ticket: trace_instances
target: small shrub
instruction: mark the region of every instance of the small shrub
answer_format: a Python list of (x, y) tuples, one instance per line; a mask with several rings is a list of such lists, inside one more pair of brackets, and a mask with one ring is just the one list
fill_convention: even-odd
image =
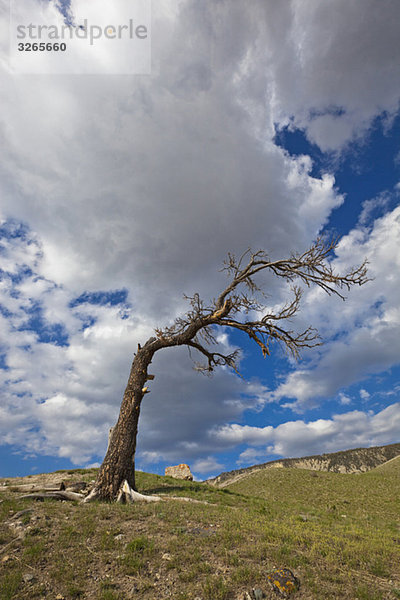
[(153, 548), (153, 542), (149, 540), (145, 536), (141, 536), (132, 540), (132, 541), (127, 544), (126, 549), (127, 553), (143, 554), (146, 551)]

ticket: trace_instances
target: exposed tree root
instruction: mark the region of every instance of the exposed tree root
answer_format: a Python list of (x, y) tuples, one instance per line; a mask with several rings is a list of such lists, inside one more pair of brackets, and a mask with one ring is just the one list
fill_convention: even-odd
[(100, 499), (100, 494), (97, 488), (93, 488), (89, 494), (84, 498), (82, 502), (84, 503), (88, 503), (94, 501), (98, 499)]
[(141, 494), (132, 489), (126, 479), (122, 485), (119, 491), (116, 502), (121, 503), (131, 503), (139, 501), (148, 502), (158, 502), (162, 500), (162, 498), (158, 496), (149, 496)]
[[(116, 503), (132, 503), (140, 501), (141, 502), (157, 502), (162, 500), (162, 498), (158, 496), (154, 496), (146, 495), (141, 494), (132, 489), (126, 479), (121, 486), (116, 499)], [(101, 499), (101, 494), (98, 488), (95, 487), (83, 501), (83, 503), (88, 503), (96, 500)]]

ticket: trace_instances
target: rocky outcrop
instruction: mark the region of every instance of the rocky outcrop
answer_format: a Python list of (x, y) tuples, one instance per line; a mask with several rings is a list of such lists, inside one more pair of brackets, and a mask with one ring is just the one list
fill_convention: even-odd
[(366, 448), (360, 448), (342, 451), (329, 454), (316, 455), (300, 458), (292, 458), (282, 459), (220, 474), (215, 478), (209, 480), (206, 482), (219, 487), (224, 487), (244, 477), (253, 472), (265, 469), (278, 468), (295, 468), (306, 469), (316, 471), (325, 471), (341, 473), (363, 473), (375, 468), (400, 455), (400, 443), (385, 446)]
[(165, 475), (177, 479), (193, 481), (193, 476), (188, 465), (186, 464), (179, 464), (181, 465), (167, 467), (165, 470)]

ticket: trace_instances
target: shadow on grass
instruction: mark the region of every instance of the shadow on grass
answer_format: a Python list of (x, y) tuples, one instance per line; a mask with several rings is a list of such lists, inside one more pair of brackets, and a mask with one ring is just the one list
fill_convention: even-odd
[(244, 494), (223, 489), (218, 489), (211, 487), (199, 487), (197, 484), (192, 486), (187, 484), (185, 485), (166, 485), (154, 486), (141, 491), (143, 494), (150, 495), (156, 494), (175, 495), (182, 495), (184, 496), (189, 494), (195, 497), (206, 497), (209, 499), (211, 495), (217, 500), (218, 498), (225, 497), (229, 497), (243, 500), (248, 498)]
[(144, 493), (148, 494), (167, 493), (173, 493), (182, 492), (184, 493), (193, 492), (197, 494), (199, 493), (203, 493), (203, 490), (198, 488), (185, 485), (180, 485), (182, 486), (177, 485), (173, 486), (169, 485), (161, 485), (156, 487), (146, 488)]

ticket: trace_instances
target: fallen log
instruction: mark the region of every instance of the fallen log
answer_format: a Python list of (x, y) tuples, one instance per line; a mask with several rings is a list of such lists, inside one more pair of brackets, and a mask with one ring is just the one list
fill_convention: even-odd
[(57, 499), (57, 500), (80, 501), (86, 497), (82, 494), (72, 492), (57, 490), (59, 491), (53, 491), (37, 493), (27, 494), (20, 496), (19, 499), (28, 499), (43, 500), (47, 498)]
[(14, 491), (21, 491), (19, 492), (28, 491), (33, 493), (36, 492), (43, 492), (41, 491), (51, 492), (60, 490), (60, 485), (57, 486), (53, 485), (48, 486), (44, 485), (26, 484), (20, 484), (18, 485), (14, 485), (8, 486), (13, 489), (11, 490)]

